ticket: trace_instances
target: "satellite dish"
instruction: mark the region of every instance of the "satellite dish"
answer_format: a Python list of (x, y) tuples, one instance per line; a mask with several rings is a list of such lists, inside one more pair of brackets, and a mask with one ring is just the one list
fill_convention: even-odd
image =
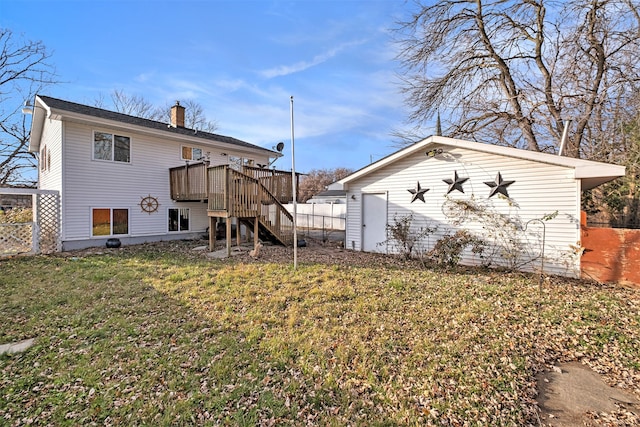
[(284, 148), (284, 144), (283, 142), (279, 142), (276, 146), (276, 150), (281, 153), (282, 152)]

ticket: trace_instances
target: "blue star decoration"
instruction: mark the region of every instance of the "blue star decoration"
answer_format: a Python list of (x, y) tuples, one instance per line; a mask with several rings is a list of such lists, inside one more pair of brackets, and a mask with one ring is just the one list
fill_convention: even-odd
[(415, 189), (410, 189), (406, 190), (408, 191), (413, 195), (412, 198), (411, 203), (412, 203), (418, 199), (425, 203), (424, 194), (430, 189), (423, 189), (418, 181)]
[(490, 190), (489, 198), (493, 197), (497, 193), (503, 194), (504, 196), (509, 197), (507, 190), (507, 187), (516, 181), (504, 181), (502, 177), (500, 172), (498, 172), (494, 182), (484, 182), (487, 186), (491, 187), (491, 192)]
[(463, 193), (465, 193), (463, 189), (462, 184), (468, 180), (470, 178), (460, 178), (457, 173), (457, 171), (454, 171), (454, 176), (453, 180), (451, 179), (445, 179), (442, 181), (450, 185), (446, 194), (448, 194), (455, 190), (457, 190)]

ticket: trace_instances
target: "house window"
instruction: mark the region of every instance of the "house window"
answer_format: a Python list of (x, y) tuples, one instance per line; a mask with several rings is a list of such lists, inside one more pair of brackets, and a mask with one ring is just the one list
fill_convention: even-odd
[(40, 169), (41, 171), (45, 171), (49, 169), (50, 156), (47, 148), (46, 145), (41, 149), (39, 163), (40, 161)]
[(103, 236), (128, 234), (128, 219), (129, 221), (128, 209), (93, 208), (92, 211), (92, 236)]
[(203, 157), (202, 149), (189, 146), (182, 146), (181, 148), (182, 156), (182, 160), (190, 160), (197, 161), (202, 159)]
[(233, 156), (229, 156), (229, 162), (230, 168), (240, 171), (242, 171), (243, 159), (240, 157)]
[(189, 231), (189, 208), (168, 208), (168, 217), (169, 221), (168, 224), (168, 228), (170, 232), (175, 231)]
[(125, 136), (116, 135), (103, 132), (94, 132), (93, 153), (94, 160), (101, 160), (119, 162), (130, 163), (130, 138)]

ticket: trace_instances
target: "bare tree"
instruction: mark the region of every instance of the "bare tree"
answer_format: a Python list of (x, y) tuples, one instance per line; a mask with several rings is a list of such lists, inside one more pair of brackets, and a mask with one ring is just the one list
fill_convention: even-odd
[(160, 120), (163, 116), (163, 115), (159, 108), (152, 106), (154, 105), (141, 96), (137, 95), (128, 95), (122, 90), (115, 89), (111, 94), (111, 100), (116, 111), (126, 114), (138, 117), (141, 117), (153, 120)]
[(620, 178), (589, 191), (583, 199), (583, 207), (590, 215), (590, 221), (598, 223), (608, 223), (613, 226), (631, 228), (640, 228), (640, 107), (640, 95), (635, 109), (630, 109), (628, 117), (620, 123), (619, 133), (623, 135), (622, 140), (614, 145), (604, 140), (599, 147), (601, 156), (608, 158), (612, 161), (626, 166), (626, 175)]
[(348, 168), (340, 168), (328, 169), (312, 169), (301, 181), (298, 190), (298, 198), (301, 203), (305, 202), (314, 196), (314, 195), (326, 190), (328, 185), (345, 177), (354, 172)]
[[(116, 89), (110, 94), (111, 104), (113, 109), (118, 112), (138, 117), (159, 121), (170, 122), (171, 118), (170, 112), (172, 104), (167, 104), (161, 107), (155, 106), (142, 96), (128, 94), (122, 90)], [(207, 132), (214, 132), (218, 127), (217, 122), (206, 119), (203, 107), (195, 101), (191, 100), (180, 101), (185, 108), (185, 127)], [(101, 108), (108, 108), (107, 104), (102, 97), (96, 101), (95, 105)]]
[(185, 108), (185, 126), (192, 129), (197, 129), (200, 131), (211, 132), (215, 132), (218, 127), (217, 121), (208, 120), (205, 115), (203, 107), (198, 103), (192, 100), (185, 100), (182, 104)]
[(400, 23), (398, 30), (401, 51), (399, 56), (403, 69), (403, 88), (413, 112), (408, 119), (421, 125), (426, 124), (439, 110), (449, 118), (450, 126), (442, 133), (451, 136), (489, 141), (539, 151), (557, 151), (566, 120), (573, 120), (564, 154), (575, 157), (590, 155), (594, 145), (604, 138), (620, 138), (615, 125), (620, 118), (617, 108), (627, 103), (640, 79), (640, 66), (637, 59), (640, 51), (640, 18), (638, 2), (631, 0), (571, 0), (564, 2), (545, 0), (440, 0), (420, 6), (409, 20)]
[(35, 185), (37, 177), (35, 175), (36, 156), (28, 151), (29, 131), (27, 121), (21, 110), (27, 100), (32, 99), (35, 93), (48, 84), (56, 83), (55, 69), (46, 62), (51, 58), (42, 42), (27, 41), (15, 38), (11, 30), (4, 28), (0, 28), (0, 184), (7, 185)]

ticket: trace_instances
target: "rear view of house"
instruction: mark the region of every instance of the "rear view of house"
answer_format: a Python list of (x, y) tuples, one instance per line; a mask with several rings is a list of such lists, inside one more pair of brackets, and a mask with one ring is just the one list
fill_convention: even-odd
[(282, 154), (231, 137), (185, 128), (185, 109), (177, 103), (172, 107), (170, 123), (163, 123), (45, 96), (35, 96), (29, 151), (39, 154), (39, 189), (59, 192), (62, 221), (60, 235), (63, 250), (76, 249), (104, 245), (108, 239), (117, 238), (124, 244), (198, 237), (222, 221), (231, 222), (231, 217), (250, 225), (255, 232), (284, 243), (289, 242), (286, 225), (291, 217), (280, 204), (291, 200), (290, 174), (264, 168)]

